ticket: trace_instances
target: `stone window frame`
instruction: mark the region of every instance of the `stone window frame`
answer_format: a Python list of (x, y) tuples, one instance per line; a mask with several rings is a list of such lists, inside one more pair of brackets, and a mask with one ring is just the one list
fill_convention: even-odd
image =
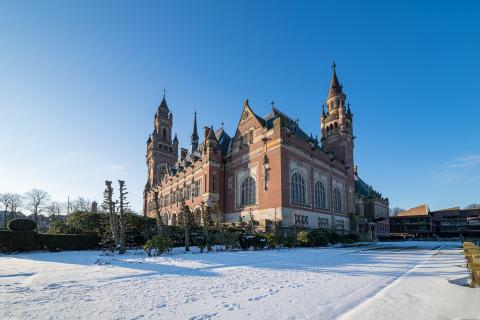
[(338, 186), (334, 186), (332, 190), (332, 194), (333, 210), (336, 212), (342, 212), (343, 210), (343, 198), (341, 188)]
[[(314, 183), (314, 207), (317, 209), (327, 209), (327, 187), (324, 182), (319, 179), (316, 179)], [(323, 192), (323, 202), (322, 199), (322, 190)]]
[(234, 177), (234, 185), (235, 191), (234, 189), (235, 198), (234, 205), (235, 209), (242, 209), (246, 207), (242, 205), (241, 192), (241, 186), (245, 178), (249, 176), (253, 178), (255, 182), (255, 203), (249, 206), (259, 206), (259, 194), (257, 170), (258, 168), (258, 163), (254, 163), (250, 165), (250, 166), (236, 170)]
[(240, 186), (240, 203), (241, 207), (246, 207), (256, 205), (257, 201), (256, 192), (257, 194), (257, 184), (255, 178), (251, 175), (247, 175), (247, 176), (243, 178), (241, 183)]
[[(292, 204), (302, 206), (308, 206), (308, 200), (307, 196), (308, 190), (307, 180), (303, 173), (299, 170), (293, 170), (290, 176), (289, 186), (290, 202)], [(297, 177), (300, 179), (295, 179), (295, 182), (293, 177)]]

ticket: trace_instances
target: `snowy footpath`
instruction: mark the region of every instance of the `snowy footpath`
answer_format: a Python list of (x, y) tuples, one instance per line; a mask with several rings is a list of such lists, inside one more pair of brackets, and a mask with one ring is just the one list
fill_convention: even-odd
[(468, 274), (459, 243), (406, 241), (402, 242), (379, 243), (343, 248), (288, 249), (241, 252), (182, 253), (179, 247), (171, 255), (149, 258), (141, 251), (130, 251), (122, 256), (110, 256), (94, 251), (0, 255), (0, 319), (269, 319), (480, 319), (480, 289), (467, 288)]

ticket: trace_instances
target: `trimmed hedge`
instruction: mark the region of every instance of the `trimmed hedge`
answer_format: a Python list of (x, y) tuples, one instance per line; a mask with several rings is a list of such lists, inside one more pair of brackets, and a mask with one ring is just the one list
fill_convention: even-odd
[(32, 251), (37, 249), (36, 238), (37, 233), (32, 231), (0, 231), (0, 252)]
[(8, 229), (14, 231), (32, 231), (36, 229), (36, 223), (32, 220), (24, 218), (25, 219), (16, 219), (9, 221), (8, 225)]
[(61, 234), (56, 235), (48, 234), (41, 234), (31, 231), (0, 231), (0, 252), (12, 252), (23, 251), (46, 250), (52, 251), (71, 250), (76, 250), (99, 249), (101, 238), (95, 235), (83, 235)]
[(86, 235), (64, 234), (50, 235), (52, 234), (36, 234), (36, 238), (38, 246), (42, 249), (51, 251), (74, 250), (79, 250), (98, 249), (100, 245), (101, 238), (95, 235)]

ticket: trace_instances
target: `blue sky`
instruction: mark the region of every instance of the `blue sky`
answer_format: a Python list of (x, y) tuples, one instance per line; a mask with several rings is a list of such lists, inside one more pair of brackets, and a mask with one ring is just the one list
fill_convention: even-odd
[(408, 1), (394, 2), (342, 1), (76, 1), (2, 1), (0, 5), (0, 131), (0, 192), (24, 192), (34, 187), (45, 189), (58, 201), (80, 196), (101, 200), (104, 179), (126, 179), (133, 207), (140, 211), (143, 186), (146, 180), (145, 142), (153, 127), (153, 115), (166, 87), (168, 103), (174, 115), (174, 131), (178, 133), (181, 145), (188, 146), (194, 109), (198, 110), (199, 126), (212, 125), (216, 128), (224, 121), (227, 132), (233, 133), (245, 99), (249, 98), (253, 108), (260, 115), (268, 114), (272, 99), (284, 113), (300, 118), (300, 124), (305, 131), (319, 134), (319, 117), (331, 76), (331, 62), (335, 60), (339, 77), (352, 107), (356, 139), (355, 158), (361, 177), (391, 199), (391, 206), (409, 207), (426, 202), (433, 209), (480, 202), (480, 82), (480, 39), (479, 4), (475, 2)]

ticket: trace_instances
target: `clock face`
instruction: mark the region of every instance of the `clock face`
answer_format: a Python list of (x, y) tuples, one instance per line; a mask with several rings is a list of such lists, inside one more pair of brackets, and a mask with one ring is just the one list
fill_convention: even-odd
[(248, 111), (246, 110), (245, 110), (242, 116), (242, 119), (245, 121), (249, 116), (250, 115)]

